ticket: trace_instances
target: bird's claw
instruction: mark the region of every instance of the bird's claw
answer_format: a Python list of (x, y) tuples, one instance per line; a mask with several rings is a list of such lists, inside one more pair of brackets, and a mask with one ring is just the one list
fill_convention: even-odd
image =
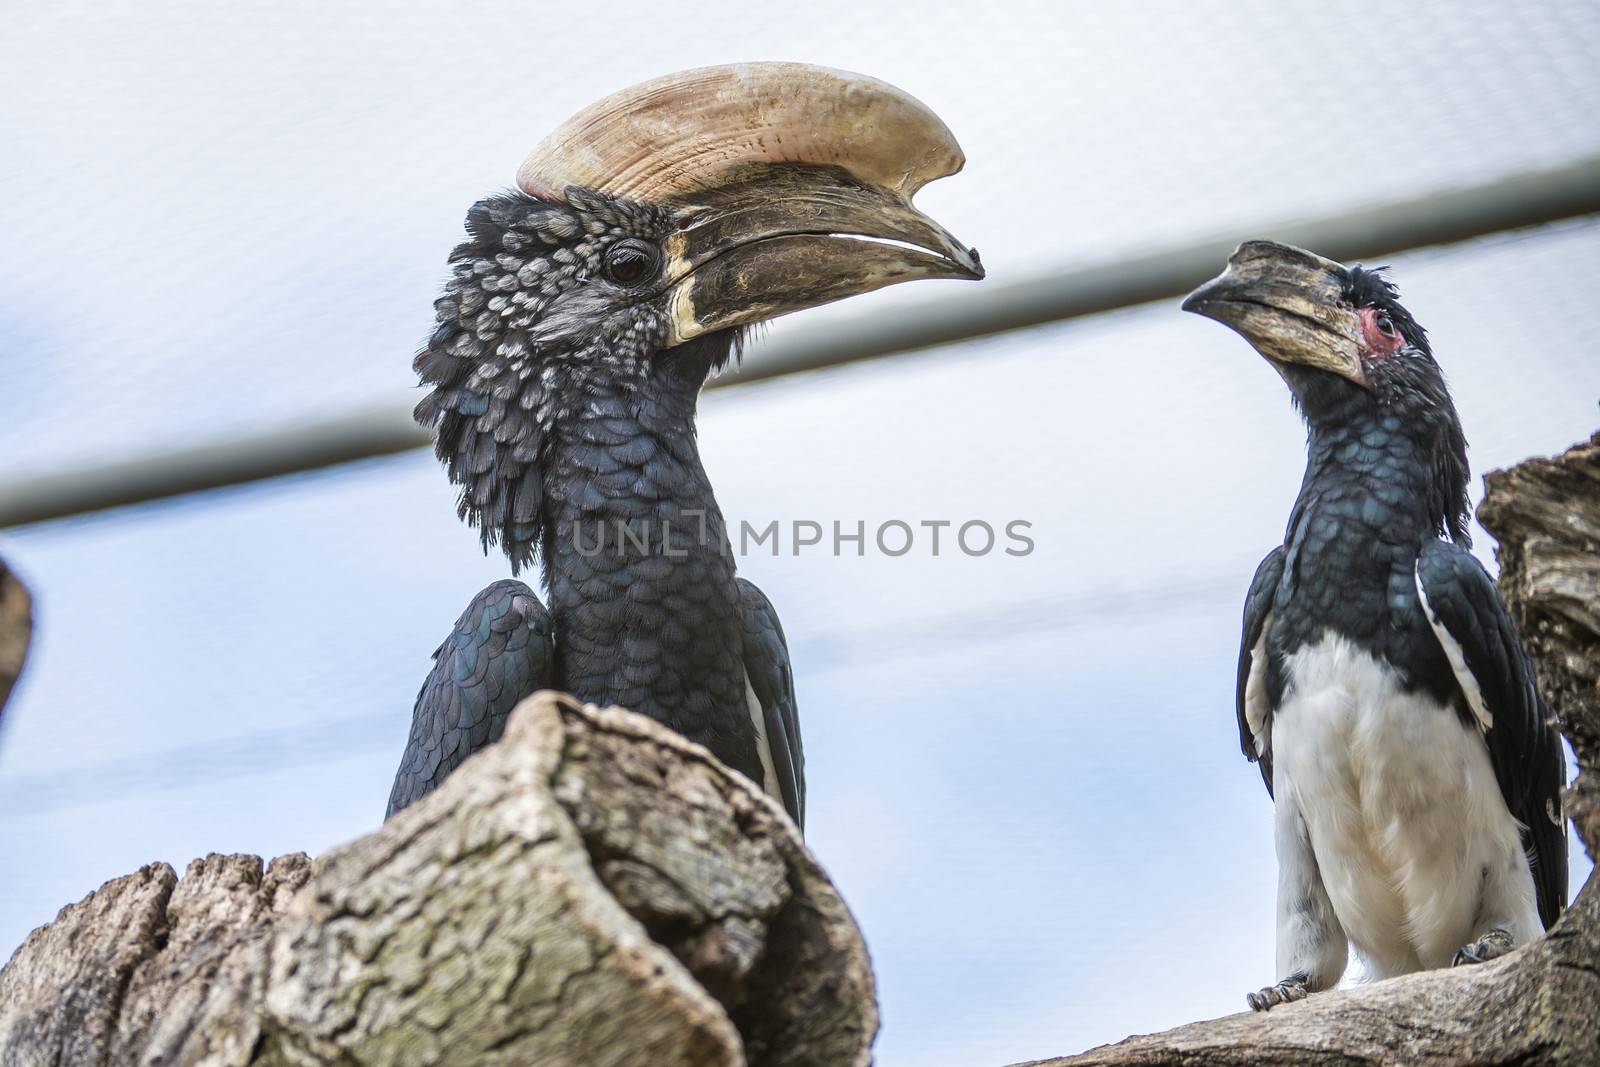
[(1514, 946), (1510, 934), (1503, 929), (1495, 928), (1487, 932), (1472, 943), (1459, 949), (1453, 958), (1452, 966), (1458, 966), (1488, 962), (1509, 952)]
[(1288, 977), (1277, 983), (1247, 995), (1247, 1002), (1253, 1011), (1264, 1012), (1277, 1005), (1305, 998), (1308, 994), (1306, 978), (1297, 974)]

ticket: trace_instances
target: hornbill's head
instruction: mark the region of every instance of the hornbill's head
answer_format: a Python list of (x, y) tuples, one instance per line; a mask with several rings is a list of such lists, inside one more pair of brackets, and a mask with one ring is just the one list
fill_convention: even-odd
[(1399, 302), (1397, 288), (1376, 269), (1342, 265), (1298, 248), (1260, 240), (1243, 242), (1231, 257), (1223, 273), (1196, 289), (1183, 301), (1183, 309), (1217, 320), (1243, 336), (1284, 378), (1311, 429), (1360, 426), (1373, 434), (1400, 434), (1413, 441), (1430, 469), (1430, 510), (1442, 532), (1466, 544), (1468, 515), (1466, 441), (1441, 369), (1434, 359), (1425, 330)]
[(436, 304), (437, 328), (414, 367), (432, 391), (417, 407), (418, 422), (437, 427), (437, 452), (462, 490), (461, 513), (480, 526), (485, 547), (500, 540), (515, 568), (530, 562), (538, 548), (542, 494), (539, 460), (572, 414), (614, 401), (664, 375), (692, 389), (731, 357), (742, 329), (787, 313), (916, 278), (982, 278), (978, 256), (911, 204), (923, 184), (961, 169), (965, 158), (946, 126), (917, 99), (871, 78), (801, 64), (755, 63), (695, 70), (662, 77), (605, 98), (569, 119), (535, 149), (518, 171), (519, 191), (486, 199), (470, 209), (467, 240), (452, 253), (453, 275)]

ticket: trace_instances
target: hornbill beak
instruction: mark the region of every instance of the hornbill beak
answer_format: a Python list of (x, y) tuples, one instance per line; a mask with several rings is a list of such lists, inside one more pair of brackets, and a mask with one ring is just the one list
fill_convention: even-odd
[(521, 189), (543, 199), (562, 199), (571, 186), (662, 206), (677, 222), (665, 244), (670, 346), (713, 331), (751, 324), (904, 281), (936, 277), (981, 279), (985, 273), (976, 253), (910, 203), (922, 184), (960, 171), (965, 157), (946, 126), (923, 104), (892, 86), (864, 76), (801, 64), (753, 63), (694, 70), (666, 76), (611, 95), (570, 119), (540, 145), (518, 171)]
[(1182, 309), (1220, 321), (1245, 338), (1261, 355), (1277, 364), (1297, 364), (1329, 371), (1363, 387), (1371, 388), (1360, 357), (1360, 321), (1344, 294), (1348, 276), (1343, 265), (1291, 246), (1256, 240), (1242, 243), (1230, 258), (1223, 273), (1194, 290), (1182, 303)]

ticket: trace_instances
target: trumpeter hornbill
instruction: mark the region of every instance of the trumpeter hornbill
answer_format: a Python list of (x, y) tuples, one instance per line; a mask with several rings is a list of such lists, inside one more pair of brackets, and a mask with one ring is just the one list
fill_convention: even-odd
[(1236, 697), (1241, 741), (1246, 757), (1257, 762), (1276, 807), (1278, 981), (1246, 998), (1259, 1011), (1338, 983), (1352, 945), (1373, 977), (1490, 959), (1541, 935), (1565, 906), (1567, 866), (1561, 799), (1564, 764), (1558, 735), (1535, 687), (1533, 669), (1490, 576), (1469, 552), (1468, 467), (1463, 429), (1426, 335), (1379, 271), (1343, 266), (1302, 250), (1264, 241), (1241, 244), (1223, 273), (1188, 296), (1183, 309), (1215, 319), (1241, 334), (1285, 379), (1308, 428), (1308, 467), (1282, 543), (1261, 562), (1246, 599)]
[(803, 757), (786, 641), (772, 606), (755, 586), (737, 577), (725, 527), (696, 447), (696, 398), (705, 380), (738, 352), (743, 329), (779, 315), (915, 278), (982, 278), (978, 256), (910, 204), (922, 184), (960, 170), (965, 158), (945, 125), (918, 100), (871, 78), (799, 64), (757, 63), (686, 71), (621, 91), (581, 111), (538, 146), (517, 173), (520, 192), (487, 198), (471, 209), (437, 313), (437, 328), (414, 366), (431, 393), (417, 406), (417, 420), (436, 429), (438, 455), (462, 490), (460, 513), (509, 555), (513, 573), (541, 559), (549, 608), (519, 580), (498, 581), (475, 597), (441, 647), (416, 703), (409, 739), (389, 802), (390, 816), (428, 792), (471, 753), (498, 738), (517, 700), (546, 686), (644, 713), (695, 741), (778, 797), (799, 825), (804, 817)]

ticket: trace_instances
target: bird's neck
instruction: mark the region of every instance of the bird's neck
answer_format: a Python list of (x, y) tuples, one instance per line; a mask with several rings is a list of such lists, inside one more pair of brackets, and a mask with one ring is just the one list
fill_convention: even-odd
[(1285, 534), (1285, 570), (1277, 600), (1276, 638), (1283, 654), (1318, 642), (1330, 631), (1392, 664), (1405, 660), (1408, 637), (1425, 625), (1414, 612), (1416, 562), (1423, 543), (1436, 535), (1436, 525), (1428, 510), (1429, 467), (1424, 454), (1397, 423), (1381, 412), (1336, 423), (1312, 424), (1305, 477)]
[(585, 699), (629, 705), (695, 738), (723, 707), (742, 707), (744, 696), (740, 604), (734, 562), (722, 517), (697, 450), (695, 424), (697, 394), (709, 368), (693, 350), (659, 361), (648, 377), (611, 384), (592, 384), (583, 401), (556, 426), (543, 469), (545, 579), (556, 624), (564, 685)]
[(1400, 413), (1372, 407), (1336, 422), (1310, 424), (1307, 468), (1289, 531), (1292, 540), (1298, 524), (1320, 518), (1337, 525), (1341, 536), (1358, 539), (1375, 538), (1414, 553), (1441, 528), (1441, 516), (1435, 515), (1434, 462), (1429, 443), (1417, 439)]
[(1276, 703), (1290, 682), (1285, 659), (1334, 635), (1396, 671), (1400, 685), (1409, 691), (1433, 678), (1450, 676), (1419, 599), (1416, 567), (1423, 546), (1440, 535), (1447, 519), (1442, 501), (1455, 498), (1441, 483), (1438, 451), (1416, 436), (1420, 423), (1374, 405), (1340, 420), (1311, 421), (1305, 478), (1286, 531), (1284, 570), (1274, 600), (1268, 691)]
[[(651, 558), (664, 546), (671, 550), (667, 558), (679, 558), (678, 551), (717, 556), (726, 555), (720, 512), (698, 451), (695, 421), (697, 383), (667, 373), (624, 385), (592, 385), (578, 409), (567, 414), (554, 428), (543, 471), (546, 549), (553, 571), (572, 561), (575, 550), (593, 551), (600, 522), (609, 547), (618, 523), (632, 528), (632, 538), (621, 553), (623, 563), (633, 563), (641, 550), (629, 547), (648, 533), (652, 539)], [(698, 537), (701, 514), (708, 528), (706, 537)], [(696, 536), (684, 541), (688, 531), (692, 519)], [(658, 543), (669, 530), (670, 541)], [(618, 555), (608, 547), (605, 556)]]
[[(1396, 424), (1381, 413), (1335, 422), (1311, 422), (1305, 477), (1286, 530), (1284, 571), (1274, 600), (1273, 661), (1319, 643), (1331, 633), (1391, 665), (1404, 665), (1427, 626), (1415, 609), (1415, 567), (1421, 547), (1437, 531), (1427, 509), (1429, 467), (1419, 449)], [(1280, 693), (1287, 678), (1274, 665), (1268, 678), (1269, 692)]]

